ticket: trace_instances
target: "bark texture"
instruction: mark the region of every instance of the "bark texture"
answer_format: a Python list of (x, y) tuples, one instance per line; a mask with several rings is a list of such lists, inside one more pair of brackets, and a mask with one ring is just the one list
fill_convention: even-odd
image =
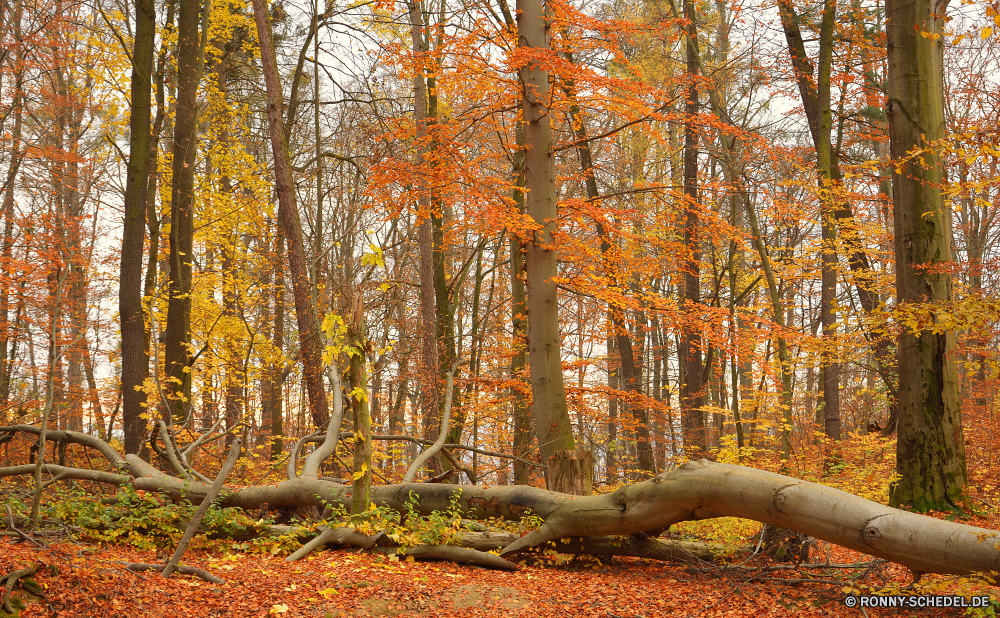
[(119, 288), (119, 312), (121, 333), (123, 426), (125, 451), (131, 453), (138, 452), (143, 438), (144, 428), (141, 416), (144, 393), (137, 390), (148, 376), (149, 371), (142, 294), (144, 231), (147, 203), (148, 162), (151, 154), (150, 142), (151, 120), (151, 85), (150, 78), (153, 69), (155, 10), (152, 0), (135, 0), (136, 26), (132, 58), (133, 64), (131, 83), (130, 146), (124, 201), (124, 225), (122, 235)]
[(684, 18), (689, 20), (686, 49), (688, 88), (685, 109), (683, 178), (683, 198), (685, 215), (683, 233), (687, 251), (683, 271), (683, 291), (684, 309), (687, 314), (687, 322), (682, 333), (678, 352), (682, 366), (681, 407), (684, 447), (688, 457), (697, 457), (707, 449), (702, 376), (703, 368), (701, 330), (696, 314), (701, 301), (700, 278), (700, 265), (702, 254), (700, 243), (698, 204), (698, 139), (694, 122), (699, 110), (699, 91), (695, 80), (698, 72), (698, 52), (695, 42), (697, 36), (695, 6), (693, 0), (684, 0)]
[[(896, 163), (893, 169), (893, 207), (897, 300), (900, 305), (911, 303), (934, 303), (952, 300), (952, 279), (946, 266), (953, 261), (951, 210), (943, 197), (944, 167), (940, 155), (928, 144), (945, 136), (942, 42), (946, 2), (889, 0), (886, 5), (888, 52), (888, 114), (891, 157)], [(922, 510), (955, 508), (967, 478), (964, 443), (953, 354), (955, 343), (955, 332), (935, 332), (929, 328), (915, 332), (904, 328), (898, 337), (899, 401), (897, 472), (901, 476), (892, 493), (890, 502)], [(918, 156), (907, 155), (916, 148), (928, 148)]]
[[(522, 115), (524, 124), (526, 211), (536, 227), (526, 247), (525, 258), (527, 281), (528, 341), (533, 414), (536, 437), (543, 462), (559, 450), (576, 450), (567, 407), (561, 362), (561, 339), (559, 329), (556, 253), (554, 249), (557, 211), (551, 125), (548, 104), (550, 94), (549, 74), (537, 59), (527, 63), (520, 71), (522, 90)], [(540, 0), (518, 0), (517, 5), (517, 23), (519, 47), (533, 52), (550, 50), (550, 34), (547, 15)]]
[(175, 107), (171, 195), (171, 223), (169, 235), (168, 310), (165, 334), (164, 367), (166, 378), (163, 390), (167, 395), (169, 408), (164, 410), (164, 419), (169, 426), (174, 418), (181, 422), (189, 408), (191, 393), (191, 365), (193, 361), (191, 349), (191, 284), (193, 259), (195, 158), (197, 147), (197, 92), (200, 75), (199, 64), (199, 31), (198, 26), (200, 6), (198, 0), (179, 0), (177, 64), (177, 93)]

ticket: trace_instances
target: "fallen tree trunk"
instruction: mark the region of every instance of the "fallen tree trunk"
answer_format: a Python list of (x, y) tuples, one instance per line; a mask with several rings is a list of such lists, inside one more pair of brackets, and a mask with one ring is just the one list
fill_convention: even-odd
[[(184, 565), (174, 567), (173, 571), (186, 575), (194, 575), (210, 583), (222, 584), (226, 581), (216, 576), (205, 570), (195, 567)], [(134, 572), (151, 571), (155, 571), (164, 572), (168, 564), (129, 563), (125, 565), (127, 569)]]
[[(447, 509), (452, 493), (461, 491), (461, 504), (466, 515), (474, 518), (497, 517), (516, 520), (530, 513), (545, 520), (540, 528), (505, 547), (502, 556), (563, 538), (635, 534), (669, 527), (677, 522), (727, 516), (746, 518), (796, 531), (902, 565), (920, 573), (964, 574), (1000, 570), (1000, 532), (936, 519), (887, 507), (833, 488), (751, 468), (700, 460), (639, 483), (631, 484), (607, 495), (573, 496), (525, 486), (490, 487), (414, 484), (373, 487), (372, 498), (377, 505), (403, 510), (411, 492), (420, 497), (416, 509), (423, 514)], [(255, 487), (238, 490), (222, 500), (225, 505), (253, 508), (266, 501), (272, 506), (293, 506), (299, 504), (350, 503), (350, 488), (312, 480), (299, 479), (271, 487)], [(178, 484), (166, 489), (193, 500)], [(151, 478), (145, 489), (157, 489)]]
[[(557, 540), (550, 547), (563, 554), (621, 557), (632, 557), (686, 564), (716, 563), (745, 556), (750, 551), (744, 548), (732, 548), (720, 543), (658, 539), (644, 539), (633, 537), (578, 537)], [(310, 539), (310, 534), (304, 534), (298, 539), (305, 544), (285, 560), (292, 562), (302, 558), (324, 545), (342, 544), (355, 547), (370, 548), (376, 544), (374, 537), (368, 537), (349, 528), (326, 529)], [(485, 552), (499, 551), (521, 537), (519, 533), (486, 531), (480, 532), (460, 532), (449, 541), (455, 546)], [(275, 537), (281, 537), (296, 533), (296, 529), (286, 525), (273, 525), (258, 535), (237, 536), (241, 541), (261, 535)], [(397, 552), (401, 546), (388, 542), (384, 538), (378, 539), (379, 551)]]
[[(516, 521), (531, 513), (545, 521), (539, 529), (506, 545), (501, 554), (507, 556), (563, 538), (619, 536), (664, 529), (678, 522), (728, 516), (750, 519), (802, 533), (902, 565), (918, 573), (962, 574), (1000, 571), (1000, 532), (936, 519), (891, 508), (833, 488), (751, 468), (702, 460), (690, 462), (649, 480), (624, 486), (608, 495), (574, 496), (526, 486), (465, 486), (414, 483), (373, 487), (372, 502), (404, 512), (408, 503), (421, 514), (448, 510), (452, 495), (460, 493), (458, 504), (467, 518), (498, 517)], [(174, 477), (159, 471), (132, 453), (123, 458), (95, 437), (62, 430), (56, 439), (93, 446), (102, 452), (119, 474), (96, 476), (93, 471), (64, 467), (48, 467), (62, 476), (120, 484), (130, 474), (135, 488), (164, 493), (174, 500), (186, 499), (198, 504), (208, 492), (208, 484)], [(265, 503), (271, 508), (340, 505), (350, 509), (352, 488), (321, 479), (300, 477), (273, 485), (223, 489), (220, 505), (256, 509)], [(0, 468), (0, 477), (26, 473), (24, 467)], [(38, 429), (21, 425), (15, 429), (33, 433)]]
[[(645, 539), (629, 536), (623, 537), (575, 537), (559, 539), (551, 546), (556, 552), (566, 554), (617, 557), (633, 557), (686, 564), (697, 564), (707, 562), (717, 562), (741, 557), (749, 552), (745, 549), (733, 550), (720, 543), (658, 539)], [(458, 545), (486, 552), (490, 551), (501, 550), (520, 538), (521, 534), (513, 533), (483, 532), (461, 533), (456, 540)]]
[(400, 550), (400, 548), (388, 547), (378, 548), (381, 552), (396, 555), (411, 557), (417, 560), (436, 560), (453, 562), (459, 564), (468, 564), (501, 570), (514, 571), (521, 570), (517, 565), (495, 554), (485, 552), (470, 548), (448, 545), (418, 545)]

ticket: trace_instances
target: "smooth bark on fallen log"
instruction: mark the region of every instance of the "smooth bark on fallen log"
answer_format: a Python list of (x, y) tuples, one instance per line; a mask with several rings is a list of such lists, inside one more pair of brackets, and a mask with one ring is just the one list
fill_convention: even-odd
[[(110, 462), (116, 464), (124, 464), (125, 460), (117, 451), (106, 442), (97, 437), (79, 432), (64, 430), (54, 430), (48, 429), (46, 433), (47, 441), (73, 443), (93, 448), (98, 451)], [(41, 434), (41, 428), (31, 425), (22, 424), (18, 425), (0, 427), (0, 432), (21, 432), (36, 435)]]
[[(210, 583), (222, 584), (226, 581), (218, 577), (203, 569), (182, 565), (175, 568), (175, 572), (186, 575), (191, 575), (196, 576)], [(129, 563), (125, 565), (127, 569), (134, 572), (149, 571), (158, 571), (162, 572), (167, 565), (163, 564), (133, 563)]]
[(324, 530), (318, 535), (286, 558), (286, 562), (294, 562), (303, 558), (323, 546), (329, 544), (344, 544), (369, 549), (374, 546), (381, 533), (369, 536), (362, 533), (351, 527), (339, 527)]
[[(682, 521), (732, 516), (783, 527), (900, 564), (918, 572), (962, 574), (1000, 570), (1000, 551), (996, 546), (1000, 532), (931, 518), (890, 508), (829, 487), (755, 469), (703, 460), (689, 463), (646, 481), (625, 486), (612, 493), (598, 496), (573, 496), (525, 486), (482, 487), (429, 484), (390, 485), (373, 488), (372, 499), (376, 504), (404, 511), (412, 493), (419, 497), (415, 508), (422, 514), (447, 510), (452, 494), (461, 491), (459, 503), (466, 516), (475, 518), (498, 517), (516, 520), (530, 513), (545, 520), (540, 529), (512, 543), (503, 553), (510, 554), (560, 538), (625, 535), (664, 528)], [(273, 486), (257, 486), (236, 491), (223, 499), (222, 504), (254, 509), (267, 502), (272, 508), (304, 505), (349, 504), (351, 488), (316, 480), (298, 479)], [(166, 492), (174, 499), (199, 500), (200, 490), (194, 482), (187, 488), (181, 480), (162, 476), (136, 479), (136, 488)]]
[[(56, 476), (60, 476), (64, 479), (86, 480), (116, 485), (121, 485), (131, 481), (130, 476), (95, 470), (62, 466), (54, 464), (43, 464), (43, 472)], [(0, 467), (0, 478), (30, 474), (34, 471), (34, 463), (9, 467)]]
[[(594, 496), (573, 496), (526, 486), (460, 486), (436, 484), (389, 485), (372, 488), (372, 502), (404, 512), (416, 495), (415, 509), (422, 515), (448, 510), (452, 496), (460, 491), (458, 504), (467, 518), (498, 517), (515, 521), (531, 513), (545, 521), (538, 530), (517, 540), (503, 550), (506, 555), (562, 538), (628, 535), (666, 528), (682, 521), (728, 516), (745, 518), (799, 532), (905, 566), (918, 573), (962, 574), (1000, 571), (1000, 532), (936, 519), (890, 508), (833, 488), (751, 468), (702, 460), (688, 463), (646, 481), (625, 486), (609, 494)], [(352, 488), (317, 479), (298, 478), (274, 485), (230, 488), (219, 504), (254, 509), (266, 504), (271, 508), (350, 505)], [(172, 499), (201, 503), (209, 485), (168, 476), (131, 453), (123, 458), (97, 438), (78, 433), (53, 431), (51, 435), (98, 448), (115, 465), (135, 478), (134, 488), (164, 493)], [(36, 434), (37, 428), (18, 425), (17, 430)], [(45, 469), (62, 473), (53, 466)]]
[(376, 550), (382, 553), (392, 554), (414, 558), (416, 560), (436, 560), (453, 562), (457, 564), (469, 564), (489, 568), (511, 571), (520, 571), (519, 566), (495, 554), (464, 547), (448, 545), (420, 545), (406, 548), (404, 552), (400, 552), (399, 548), (389, 547), (383, 547)]
[(553, 540), (567, 537), (629, 534), (668, 526), (681, 521), (730, 516), (745, 518), (797, 531), (861, 552), (895, 562), (921, 573), (963, 574), (1000, 570), (999, 532), (940, 520), (887, 507), (833, 488), (751, 468), (700, 460), (687, 463), (672, 471), (658, 475), (651, 480), (626, 486), (607, 495), (577, 498), (575, 504), (567, 496), (559, 507), (542, 516), (545, 521), (538, 530), (514, 542), (502, 552), (507, 555)]

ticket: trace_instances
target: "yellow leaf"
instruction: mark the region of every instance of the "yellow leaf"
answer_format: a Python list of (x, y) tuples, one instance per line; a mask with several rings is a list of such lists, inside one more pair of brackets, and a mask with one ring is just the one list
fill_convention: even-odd
[(270, 610), (270, 614), (282, 614), (288, 612), (289, 608), (286, 604), (273, 604)]
[(319, 593), (326, 598), (330, 598), (330, 597), (335, 595), (339, 595), (339, 591), (334, 588), (325, 588), (327, 589), (320, 590)]
[(981, 32), (981, 39), (986, 39), (991, 36), (993, 31), (992, 27), (986, 27), (988, 28), (984, 28)]

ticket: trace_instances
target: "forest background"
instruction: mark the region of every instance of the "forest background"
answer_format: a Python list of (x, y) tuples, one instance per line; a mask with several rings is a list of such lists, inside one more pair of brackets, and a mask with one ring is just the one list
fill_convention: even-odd
[[(3, 239), (0, 251), (0, 426), (37, 422), (106, 439), (123, 452), (149, 454), (161, 421), (178, 434), (219, 428), (246, 449), (239, 470), (246, 482), (265, 482), (299, 439), (326, 425), (343, 381), (350, 431), (418, 439), (376, 439), (364, 467), (330, 460), (328, 475), (398, 482), (424, 442), (437, 439), (443, 410), (451, 413), (446, 443), (465, 446), (429, 460), (426, 475), (490, 485), (544, 484), (546, 458), (564, 446), (592, 452), (598, 488), (641, 480), (701, 456), (809, 477), (853, 471), (853, 491), (893, 502), (925, 510), (957, 507), (965, 499), (993, 501), (997, 321), (997, 57), (995, 4), (963, 2), (913, 30), (940, 54), (941, 122), (900, 151), (889, 148), (893, 97), (886, 37), (887, 7), (877, 3), (548, 2), (540, 45), (517, 38), (522, 8), (500, 3), (271, 3), (268, 13), (283, 102), (275, 106), (251, 5), (230, 1), (4, 2), (0, 14), (0, 115)], [(935, 196), (915, 218), (937, 226), (930, 256), (907, 265), (931, 292), (912, 294), (900, 272), (900, 179), (913, 178)], [(945, 431), (924, 440), (906, 398), (916, 381), (938, 393)], [(943, 468), (941, 488), (911, 488), (903, 465)], [(933, 339), (938, 365), (913, 367), (905, 350)], [(549, 159), (551, 195), (533, 185), (539, 153)], [(545, 336), (558, 370), (540, 377)], [(219, 470), (226, 451), (208, 450), (203, 465)], [(547, 142), (533, 128), (542, 116), (552, 129)], [(550, 271), (531, 270), (541, 253), (551, 257)], [(559, 330), (538, 332), (545, 312)], [(276, 125), (288, 155), (276, 155)], [(544, 285), (552, 301), (532, 306)]]

